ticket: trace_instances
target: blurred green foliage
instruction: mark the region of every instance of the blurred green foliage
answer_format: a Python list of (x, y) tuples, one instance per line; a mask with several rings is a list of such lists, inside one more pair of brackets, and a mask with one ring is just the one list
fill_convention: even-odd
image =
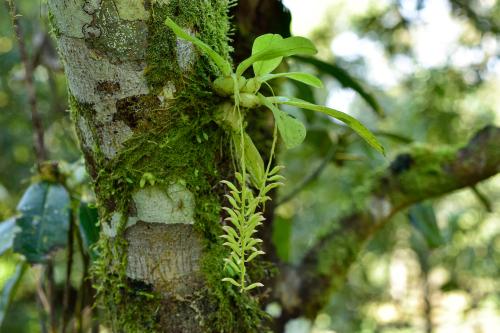
[[(373, 173), (384, 168), (393, 157), (411, 142), (433, 146), (465, 143), (476, 130), (499, 121), (498, 79), (499, 45), (492, 51), (483, 51), (480, 61), (459, 67), (451, 58), (438, 66), (425, 66), (419, 62), (415, 46), (415, 32), (422, 24), (419, 15), (432, 1), (394, 1), (371, 7), (361, 14), (350, 17), (347, 25), (340, 28), (332, 22), (343, 12), (332, 12), (327, 20), (311, 36), (322, 46), (321, 59), (346, 70), (366, 92), (374, 96), (385, 113), (383, 118), (359, 95), (353, 99), (348, 110), (377, 134), (389, 154), (387, 160), (374, 152), (349, 130), (323, 116), (293, 109), (288, 110), (307, 124), (308, 134), (302, 147), (281, 153), (288, 185), (281, 190), (273, 240), (278, 244), (278, 254), (290, 262), (297, 262), (319, 237), (336, 227), (334, 221), (363, 205)], [(400, 213), (371, 240), (350, 273), (345, 288), (335, 295), (314, 324), (314, 332), (434, 332), (448, 320), (456, 327), (471, 327), (478, 332), (490, 332), (500, 321), (499, 275), (500, 271), (500, 180), (498, 176), (481, 184), (478, 189), (490, 203), (491, 212), (471, 189), (466, 189), (446, 197), (425, 202), (436, 215), (420, 214), (421, 219), (434, 219), (445, 245), (430, 246), (424, 233), (410, 223), (408, 212)], [(0, 9), (0, 221), (13, 215), (17, 202), (28, 185), (34, 160), (32, 151), (30, 113), (22, 80), (24, 73), (5, 6)], [(31, 58), (36, 60), (35, 80), (39, 110), (43, 120), (50, 159), (74, 162), (81, 157), (67, 110), (67, 97), (64, 76), (49, 32), (44, 3), (23, 1), (17, 4), (23, 16), (21, 20)], [(499, 37), (500, 5), (498, 1), (442, 1), (449, 6), (450, 14), (463, 28), (458, 47), (465, 50), (489, 50), (486, 45)], [(394, 84), (383, 86), (367, 77), (371, 66), (362, 49), (355, 58), (343, 58), (331, 53), (330, 42), (345, 32), (355, 33), (358, 38), (378, 46), (392, 68), (401, 60), (411, 65)], [(25, 275), (2, 328), (2, 332), (38, 332), (38, 311), (35, 301), (35, 280), (42, 273), (36, 268)], [(314, 91), (300, 84), (284, 86), (294, 96), (321, 104), (345, 91), (337, 79), (298, 59), (290, 63), (291, 69), (313, 71), (325, 81), (327, 90)], [(20, 257), (10, 252), (0, 258), (0, 288), (14, 271)], [(59, 253), (55, 260), (55, 281), (60, 290), (63, 284), (65, 254)], [(77, 284), (84, 263), (76, 259), (80, 272), (76, 273), (73, 285)], [(454, 301), (462, 306), (451, 307)]]

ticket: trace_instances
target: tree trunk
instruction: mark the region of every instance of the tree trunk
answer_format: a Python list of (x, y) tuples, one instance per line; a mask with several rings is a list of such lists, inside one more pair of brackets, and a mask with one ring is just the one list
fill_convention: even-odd
[(223, 189), (219, 181), (232, 175), (230, 150), (227, 134), (213, 122), (222, 100), (211, 93), (210, 83), (218, 74), (215, 67), (189, 43), (176, 38), (163, 22), (169, 16), (190, 33), (195, 34), (224, 57), (229, 57), (228, 29), (228, 0), (49, 0), (50, 18), (68, 81), (71, 111), (89, 172), (92, 178), (99, 207), (102, 236), (99, 244), (100, 258), (94, 265), (94, 277), (99, 299), (115, 332), (248, 332), (259, 331), (261, 312), (249, 297), (236, 294), (227, 283), (221, 282), (225, 252), (219, 240)]

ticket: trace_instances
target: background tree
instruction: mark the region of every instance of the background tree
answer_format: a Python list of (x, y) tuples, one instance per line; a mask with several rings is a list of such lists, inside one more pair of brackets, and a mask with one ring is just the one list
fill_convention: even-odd
[[(277, 199), (278, 210), (266, 209), (267, 221), (261, 232), (267, 254), (265, 260), (251, 268), (252, 278), (263, 281), (266, 287), (244, 296), (222, 281), (225, 251), (219, 242), (224, 189), (218, 182), (233, 174), (228, 135), (212, 121), (221, 99), (212, 93), (210, 82), (218, 74), (213, 64), (190, 44), (176, 38), (163, 22), (168, 15), (226, 57), (233, 55), (235, 64), (248, 55), (250, 42), (259, 34), (271, 31), (287, 35), (289, 17), (278, 1), (242, 1), (232, 9), (235, 18), (234, 53), (230, 49), (228, 3), (224, 1), (157, 1), (150, 3), (124, 1), (70, 2), (48, 1), (48, 15), (68, 82), (69, 106), (97, 199), (102, 230), (98, 258), (92, 265), (98, 300), (104, 309), (99, 317), (103, 323), (128, 331), (263, 331), (265, 326), (279, 331), (313, 320), (326, 305), (335, 308), (335, 326), (342, 331), (357, 331), (371, 322), (358, 310), (370, 305), (369, 296), (378, 290), (387, 291), (383, 283), (374, 286), (369, 277), (371, 270), (355, 266), (348, 286), (343, 288), (349, 268), (355, 261), (368, 238), (375, 236), (357, 265), (380, 265), (370, 254), (386, 254), (387, 258), (403, 243), (415, 253), (422, 274), (415, 274), (428, 286), (433, 265), (445, 263), (452, 275), (445, 288), (470, 289), (474, 276), (464, 277), (463, 266), (454, 262), (461, 257), (445, 249), (477, 253), (471, 240), (456, 241), (463, 227), (459, 217), (439, 229), (430, 204), (415, 206), (408, 212), (414, 228), (409, 228), (402, 210), (415, 203), (472, 185), (499, 172), (499, 130), (493, 127), (480, 128), (493, 121), (491, 107), (480, 103), (480, 118), (471, 117), (465, 127), (453, 122), (468, 113), (458, 101), (476, 97), (487, 89), (490, 55), (473, 71), (478, 76), (471, 80), (469, 71), (446, 66), (422, 71), (402, 83), (399, 99), (380, 91), (377, 99), (349, 73), (362, 73), (366, 70), (360, 62), (331, 61), (324, 48), (320, 56), (326, 61), (298, 58), (288, 66), (306, 66), (357, 91), (367, 102), (356, 107), (371, 113), (365, 123), (373, 123), (388, 148), (392, 163), (374, 155), (348, 131), (324, 117), (289, 110), (306, 121), (310, 132), (303, 148), (283, 153), (289, 184)], [(44, 42), (28, 43), (28, 67), (34, 68), (34, 81), (51, 159), (76, 160), (76, 141), (67, 140), (68, 119), (64, 114), (64, 86), (49, 38), (42, 34)], [(70, 283), (58, 297), (57, 268), (65, 259), (56, 257), (42, 263), (43, 276), (38, 291), (43, 331), (43, 313), (49, 313), (51, 330), (60, 325), (80, 329), (91, 326), (88, 311), (94, 295), (85, 283), (72, 282), (80, 289), (73, 292)], [(397, 38), (410, 30), (412, 22), (402, 15), (403, 5), (396, 3), (372, 10), (353, 22), (359, 34), (370, 33), (385, 46), (389, 57), (412, 56), (411, 44)], [(6, 143), (2, 145), (12, 161), (24, 157), (25, 168), (15, 168), (21, 179), (32, 163), (24, 130), (16, 137), (16, 126), (27, 126), (23, 112), (3, 112)], [(63, 182), (74, 203), (93, 200), (76, 164), (69, 166), (59, 161), (57, 169), (39, 167), (37, 180)], [(6, 47), (2, 88), (10, 110), (22, 110), (23, 101), (14, 94), (17, 55)], [(480, 46), (494, 30), (496, 15), (481, 17), (476, 7), (453, 2), (457, 14), (473, 12), (481, 24), (473, 43)], [(269, 151), (270, 139), (269, 118), (257, 116), (248, 119), (250, 132), (261, 152)], [(495, 236), (487, 237), (484, 271), (469, 263), (479, 278), (495, 277)], [(427, 306), (422, 314), (428, 331), (432, 331), (431, 287), (425, 287), (423, 297)], [(83, 259), (67, 260), (66, 267), (83, 267), (83, 277), (93, 253), (83, 248)], [(322, 99), (304, 86), (283, 86), (305, 99)], [(84, 245), (88, 232), (75, 233), (76, 228), (68, 233), (68, 258), (72, 258), (73, 236)], [(496, 291), (495, 287), (471, 291), (476, 308), (483, 295)], [(81, 227), (88, 210), (82, 206), (71, 214)], [(15, 193), (5, 203), (5, 217), (11, 217), (16, 199)], [(304, 176), (304, 161), (318, 161), (318, 167)], [(74, 310), (78, 314), (70, 326), (63, 317)], [(9, 188), (20, 188), (13, 177), (4, 177)], [(488, 206), (490, 201), (477, 188), (472, 191)], [(429, 142), (434, 148), (413, 145), (412, 141)], [(32, 5), (21, 4), (20, 11), (28, 14)], [(56, 306), (58, 298), (69, 300), (63, 308)], [(30, 41), (31, 31), (25, 27), (24, 42)], [(55, 262), (56, 276), (54, 281), (50, 262)], [(419, 10), (426, 8), (423, 1), (417, 3)], [(13, 41), (3, 36), (2, 45)], [(267, 309), (272, 316), (266, 317), (261, 309)], [(395, 326), (412, 325), (404, 320)], [(332, 302), (329, 296), (341, 291)], [(344, 305), (359, 302), (353, 309)], [(3, 174), (14, 172), (8, 166)], [(21, 28), (29, 22), (21, 19)]]

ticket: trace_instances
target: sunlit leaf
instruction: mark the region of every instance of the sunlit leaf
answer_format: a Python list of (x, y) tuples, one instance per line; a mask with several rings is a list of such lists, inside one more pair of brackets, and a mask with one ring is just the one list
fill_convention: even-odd
[(268, 100), (268, 99), (261, 95), (259, 95), (261, 102), (272, 111), (279, 131), (284, 143), (288, 149), (295, 147), (301, 144), (305, 138), (306, 134), (306, 130), (304, 125), (299, 121), (286, 113), (280, 110)]
[[(281, 35), (275, 34), (266, 34), (260, 36), (255, 39), (252, 48), (252, 55), (257, 54), (257, 53), (271, 48), (279, 41), (283, 39)], [(273, 59), (265, 61), (258, 61), (253, 64), (253, 68), (255, 76), (261, 76), (265, 74), (270, 73), (276, 68), (277, 68), (282, 61), (283, 57), (278, 57)]]
[(330, 116), (343, 122), (357, 133), (370, 145), (375, 149), (384, 155), (385, 153), (384, 149), (375, 136), (360, 122), (354, 118), (340, 111), (323, 106), (313, 104), (299, 99), (278, 96), (276, 97), (266, 97), (270, 102), (280, 104), (284, 104), (301, 108), (319, 112), (326, 114)]
[(267, 74), (260, 77), (259, 79), (262, 83), (272, 79), (284, 77), (304, 83), (308, 85), (313, 86), (319, 88), (323, 87), (322, 81), (318, 78), (312, 75), (307, 73), (297, 72), (284, 72), (286, 73)]
[(240, 63), (236, 70), (236, 75), (241, 76), (250, 66), (259, 61), (269, 60), (298, 54), (305, 55), (314, 55), (317, 51), (312, 42), (306, 38), (293, 36), (280, 40), (276, 40), (272, 45), (272, 46), (254, 54)]

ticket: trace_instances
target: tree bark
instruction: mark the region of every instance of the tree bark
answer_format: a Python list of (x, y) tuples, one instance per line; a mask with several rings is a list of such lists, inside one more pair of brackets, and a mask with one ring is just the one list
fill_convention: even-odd
[(93, 265), (96, 288), (102, 305), (114, 330), (120, 332), (249, 332), (257, 330), (259, 309), (248, 297), (239, 295), (221, 280), (224, 251), (219, 240), (223, 190), (218, 181), (228, 178), (231, 166), (227, 134), (213, 122), (221, 100), (211, 93), (210, 83), (218, 74), (216, 68), (191, 44), (176, 38), (163, 22), (170, 17), (189, 32), (197, 36), (226, 58), (229, 54), (228, 32), (229, 28), (228, 1), (222, 0), (49, 0), (50, 18), (69, 86), (71, 111), (89, 172), (92, 178), (99, 207), (102, 232), (99, 248), (102, 257)]

